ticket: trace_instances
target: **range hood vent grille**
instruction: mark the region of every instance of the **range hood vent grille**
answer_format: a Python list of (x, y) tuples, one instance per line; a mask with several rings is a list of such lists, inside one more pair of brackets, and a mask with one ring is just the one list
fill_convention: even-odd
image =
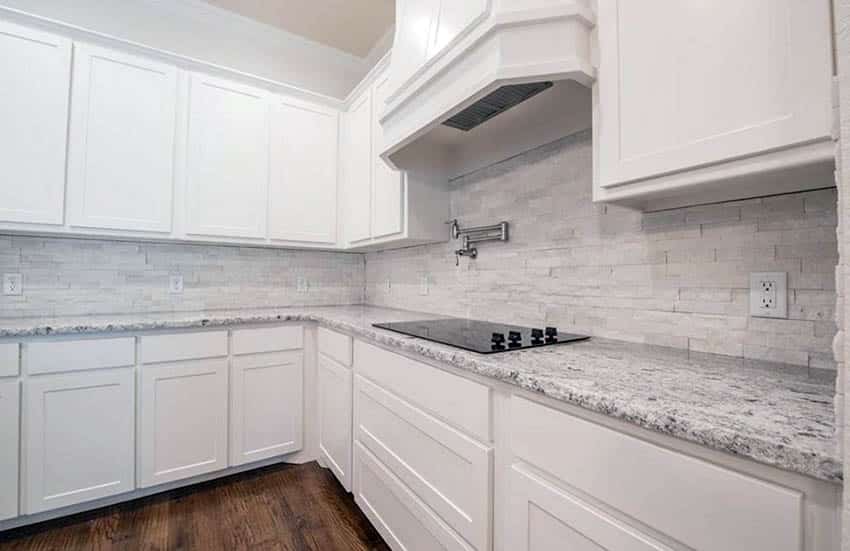
[(508, 85), (502, 86), (445, 121), (444, 125), (467, 132), (499, 114), (527, 100), (554, 85), (551, 81), (540, 82)]

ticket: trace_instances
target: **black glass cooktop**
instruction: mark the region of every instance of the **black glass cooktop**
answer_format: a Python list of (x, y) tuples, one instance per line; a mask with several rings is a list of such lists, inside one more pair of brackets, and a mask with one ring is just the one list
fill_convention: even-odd
[(459, 318), (442, 318), (416, 321), (382, 323), (372, 324), (376, 327), (480, 353), (487, 354), (574, 342), (589, 339), (588, 336), (566, 333), (559, 333), (555, 327), (535, 328), (502, 324)]

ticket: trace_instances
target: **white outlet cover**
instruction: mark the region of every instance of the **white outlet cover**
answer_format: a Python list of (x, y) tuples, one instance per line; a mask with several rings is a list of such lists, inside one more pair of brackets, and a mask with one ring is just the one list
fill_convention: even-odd
[(307, 293), (309, 289), (309, 281), (305, 278), (299, 275), (296, 279), (296, 291), (299, 293)]
[(424, 296), (429, 295), (429, 278), (428, 274), (421, 274), (419, 277), (419, 295)]
[(169, 292), (172, 294), (182, 294), (184, 289), (184, 283), (182, 275), (173, 275), (169, 277)]
[(780, 318), (784, 319), (788, 317), (788, 305), (787, 272), (757, 272), (750, 274), (750, 316), (757, 317)]
[(22, 275), (18, 273), (3, 273), (3, 295), (14, 296), (18, 296), (22, 295)]

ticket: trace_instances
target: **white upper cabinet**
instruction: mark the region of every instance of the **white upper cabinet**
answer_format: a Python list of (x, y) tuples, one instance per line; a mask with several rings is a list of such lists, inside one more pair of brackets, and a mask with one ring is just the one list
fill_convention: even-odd
[[(686, 186), (831, 160), (833, 155), (831, 86), (832, 78), (830, 4), (827, 0), (804, 2), (789, 0), (708, 3), (697, 1), (654, 0), (641, 2), (602, 0), (598, 1), (599, 68), (594, 110), (596, 176), (595, 199), (618, 200), (644, 195), (672, 195)], [(792, 189), (732, 189), (721, 195), (703, 197), (715, 200), (788, 191)], [(702, 184), (692, 191), (704, 191)]]
[(276, 97), (271, 108), (270, 134), (269, 239), (330, 245), (335, 244), (337, 239), (337, 209), (338, 137), (339, 115), (337, 110), (283, 97)]
[(361, 242), (371, 237), (371, 169), (373, 164), (371, 142), (372, 144), (372, 113), (371, 88), (355, 100), (346, 116), (343, 144), (344, 211), (345, 229), (345, 240), (349, 245)]
[(75, 48), (69, 169), (69, 205), (71, 226), (137, 231), (170, 232), (172, 225), (172, 203), (174, 172), (174, 144), (177, 97), (177, 69), (170, 65), (93, 46), (80, 45)]
[(268, 103), (266, 91), (226, 80), (195, 73), (190, 78), (186, 197), (186, 234), (249, 238), (265, 238), (266, 221), (269, 161)]
[(383, 132), (378, 119), (384, 107), (389, 90), (389, 76), (382, 73), (373, 86), (372, 98), (373, 104), (373, 150), (372, 157), (374, 164), (372, 176), (372, 200), (371, 217), (372, 237), (379, 238), (401, 233), (403, 229), (403, 216), (404, 174), (389, 167), (379, 155), (382, 146)]
[(0, 183), (0, 221), (24, 223), (63, 224), (66, 151), (71, 55), (71, 41), (63, 37), (0, 21), (0, 122), (0, 165), (2, 172)]
[(368, 85), (356, 96), (343, 118), (341, 147), (342, 185), (340, 212), (343, 225), (343, 247), (375, 250), (384, 248), (436, 242), (449, 238), (444, 222), (448, 217), (448, 201), (447, 180), (441, 170), (433, 169), (429, 158), (421, 157), (418, 169), (412, 172), (394, 170), (379, 155), (384, 143), (385, 133), (379, 119), (385, 107), (391, 81), (385, 67), (386, 57), (367, 79)]

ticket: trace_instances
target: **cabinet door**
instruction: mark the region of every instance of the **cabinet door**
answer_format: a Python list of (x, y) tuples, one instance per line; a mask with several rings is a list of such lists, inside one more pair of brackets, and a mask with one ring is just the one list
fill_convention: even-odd
[(0, 22), (0, 117), (0, 165), (3, 175), (0, 181), (0, 220), (8, 222), (63, 224), (69, 86), (70, 87), (71, 41), (62, 37), (4, 22)]
[(372, 156), (374, 165), (372, 177), (372, 206), (371, 210), (372, 238), (378, 238), (400, 233), (403, 229), (404, 174), (389, 167), (379, 156), (383, 145), (383, 131), (378, 119), (384, 108), (389, 89), (388, 85), (389, 81), (387, 75), (383, 75), (376, 82), (373, 88), (373, 152)]
[(296, 451), (302, 448), (303, 420), (302, 394), (303, 368), (301, 351), (239, 356), (232, 360), (230, 383), (230, 465), (235, 466)]
[(343, 170), (344, 188), (344, 212), (345, 238), (348, 243), (354, 243), (368, 239), (371, 234), (370, 230), (372, 149), (371, 144), (372, 125), (371, 104), (371, 90), (368, 90), (355, 102), (346, 116), (346, 120), (343, 147), (344, 166)]
[(173, 364), (145, 365), (141, 368), (140, 415), (140, 486), (146, 487), (227, 468), (227, 360), (223, 358)]
[(577, 551), (665, 551), (669, 548), (654, 541), (625, 524), (592, 507), (556, 486), (519, 466), (513, 466), (510, 471), (510, 508), (506, 530), (507, 548), (516, 551), (559, 551), (567, 549)]
[(810, 142), (830, 140), (832, 109), (831, 90), (830, 1), (760, 0), (714, 3), (695, 1), (652, 0), (644, 2), (599, 0), (599, 32), (598, 117), (595, 123), (599, 184), (604, 187), (685, 170)]
[(278, 98), (271, 108), (271, 128), (269, 208), (269, 237), (273, 239), (328, 244), (335, 244), (337, 235), (338, 111), (285, 98)]
[(32, 377), (24, 383), (24, 407), (25, 447), (24, 462), (26, 501), (26, 512), (30, 514), (134, 490), (134, 384), (132, 368), (117, 369)]
[(19, 424), (20, 420), (19, 409), (19, 382), (15, 379), (0, 382), (0, 486), (3, 490), (0, 494), (0, 521), (17, 516), (18, 512), (19, 448)]
[(186, 204), (187, 216), (187, 234), (230, 237), (261, 238), (265, 236), (268, 178), (268, 105), (264, 91), (225, 80), (193, 73), (190, 84)]
[(69, 162), (69, 191), (70, 223), (75, 226), (137, 231), (166, 232), (171, 231), (177, 91), (177, 71), (175, 67), (143, 58), (83, 44), (75, 49), (70, 153)]
[(320, 355), (318, 362), (319, 443), (321, 454), (328, 466), (346, 490), (351, 490), (352, 432), (352, 374), (350, 370)]

